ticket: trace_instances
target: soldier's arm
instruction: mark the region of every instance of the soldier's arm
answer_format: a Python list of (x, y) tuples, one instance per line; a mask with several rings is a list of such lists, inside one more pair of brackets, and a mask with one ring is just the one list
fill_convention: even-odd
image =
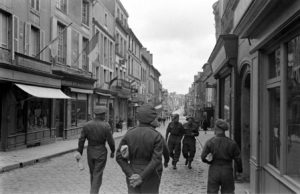
[(168, 138), (170, 131), (170, 124), (169, 124), (166, 131), (166, 135), (165, 139), (167, 142)]
[(206, 158), (207, 156), (210, 152), (210, 147), (209, 149), (210, 145), (210, 141), (207, 141), (205, 144), (205, 145), (202, 151), (201, 156), (202, 162), (209, 164), (211, 164), (211, 161), (208, 161)]
[(121, 153), (121, 146), (123, 145), (127, 145), (126, 136), (121, 140), (121, 141), (117, 150), (116, 155), (116, 160), (117, 162), (120, 166), (122, 170), (125, 174), (128, 178), (129, 177), (134, 174), (134, 173), (131, 167), (128, 163), (128, 159), (124, 158), (123, 157)]
[(87, 138), (86, 133), (86, 127), (83, 127), (82, 132), (81, 130), (81, 134), (78, 141), (78, 147), (77, 151), (82, 155), (83, 151), (86, 138)]
[(116, 152), (115, 151), (115, 142), (112, 135), (111, 130), (111, 128), (109, 124), (107, 126), (106, 135), (108, 144), (112, 153)]
[(243, 170), (242, 165), (241, 155), (240, 150), (237, 144), (235, 142), (233, 149), (233, 154), (234, 158), (233, 158), (235, 162), (237, 170), (237, 172), (242, 173)]
[(193, 130), (194, 137), (195, 136), (199, 136), (199, 132), (198, 127), (195, 123), (195, 126)]
[(160, 165), (162, 161), (161, 160), (163, 152), (163, 140), (162, 138), (158, 133), (155, 138), (154, 145), (153, 145), (154, 147), (152, 155), (151, 160), (146, 167), (142, 172), (140, 175), (142, 178), (142, 180), (146, 180), (144, 179), (149, 176), (155, 169), (158, 165)]
[(168, 147), (166, 142), (162, 137), (163, 141), (163, 149), (164, 163), (167, 164), (168, 164), (169, 160), (170, 160)]

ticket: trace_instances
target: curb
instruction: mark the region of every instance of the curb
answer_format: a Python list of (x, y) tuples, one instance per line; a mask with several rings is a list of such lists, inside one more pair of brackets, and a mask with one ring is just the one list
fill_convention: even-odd
[[(5, 167), (0, 168), (0, 174), (16, 169), (25, 167), (26, 166), (34, 165), (34, 164), (38, 163), (43, 162), (51, 158), (57, 157), (74, 151), (78, 149), (77, 148), (73, 148), (71, 149), (59, 152), (45, 156), (37, 158), (22, 162), (5, 166)], [(124, 135), (116, 137), (115, 136), (114, 140), (117, 140), (123, 137)], [(83, 147), (85, 148), (88, 146), (86, 145)]]

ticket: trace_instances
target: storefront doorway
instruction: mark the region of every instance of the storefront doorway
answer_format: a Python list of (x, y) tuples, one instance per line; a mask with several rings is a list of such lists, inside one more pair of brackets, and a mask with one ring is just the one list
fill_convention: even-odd
[[(249, 164), (250, 156), (250, 82), (250, 75), (249, 71), (245, 70), (242, 75), (241, 96), (241, 151), (243, 167), (243, 178), (244, 180), (249, 182), (250, 174), (250, 162)], [(247, 68), (248, 70), (248, 66), (247, 64)]]
[(56, 134), (56, 138), (63, 138), (64, 124), (64, 100), (56, 100), (55, 111), (55, 123), (56, 131), (55, 136)]

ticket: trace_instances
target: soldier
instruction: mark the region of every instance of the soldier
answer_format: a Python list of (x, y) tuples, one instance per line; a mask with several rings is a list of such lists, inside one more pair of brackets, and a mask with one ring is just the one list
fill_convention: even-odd
[(105, 115), (108, 109), (104, 106), (99, 106), (94, 109), (95, 118), (84, 125), (78, 143), (78, 155), (81, 156), (84, 148), (84, 144), (86, 139), (88, 140), (87, 155), (88, 163), (90, 171), (90, 178), (91, 186), (90, 193), (98, 193), (102, 182), (103, 171), (106, 164), (107, 158), (107, 149), (105, 145), (106, 141), (108, 142), (111, 152), (110, 157), (113, 159), (115, 150), (115, 144), (114, 140), (112, 136), (110, 125), (105, 121)]
[(196, 141), (195, 136), (199, 136), (198, 125), (194, 122), (194, 118), (190, 116), (189, 115), (186, 119), (188, 122), (183, 125), (183, 127), (185, 131), (183, 141), (183, 146), (182, 150), (184, 158), (186, 159), (185, 165), (188, 165), (188, 168), (191, 169), (191, 164), (195, 155), (196, 149)]
[[(201, 156), (202, 161), (211, 165), (209, 167), (208, 178), (207, 193), (218, 193), (220, 186), (221, 188), (221, 193), (234, 193), (235, 188), (234, 185), (234, 180), (232, 162), (234, 160), (237, 168), (237, 172), (242, 173), (242, 165), (240, 155), (240, 150), (238, 146), (235, 141), (225, 136), (225, 131), (228, 130), (228, 125), (226, 121), (221, 119), (217, 119), (215, 123), (215, 136), (207, 141), (203, 149)], [(210, 155), (212, 157), (209, 159), (206, 157)]]
[[(164, 140), (160, 133), (157, 131), (155, 129), (152, 125), (157, 116), (157, 113), (153, 106), (147, 105), (143, 105), (137, 109), (137, 114), (136, 116), (139, 122), (139, 126), (128, 131), (120, 143), (117, 151), (116, 160), (122, 169), (126, 176), (126, 180), (128, 189), (128, 193), (159, 193), (159, 188), (162, 172), (162, 159)], [(128, 147), (128, 153), (124, 154), (122, 150), (124, 146)], [(167, 166), (166, 161), (165, 162), (165, 166)]]
[[(172, 118), (172, 122), (170, 123), (169, 124), (166, 131), (166, 140), (168, 143), (168, 145), (170, 156), (172, 159), (172, 161), (173, 169), (177, 169), (176, 165), (179, 160), (180, 155), (181, 151), (181, 140), (183, 136), (184, 132), (184, 129), (182, 125), (179, 121), (179, 116), (178, 114), (174, 114)], [(170, 133), (170, 138), (169, 136)]]

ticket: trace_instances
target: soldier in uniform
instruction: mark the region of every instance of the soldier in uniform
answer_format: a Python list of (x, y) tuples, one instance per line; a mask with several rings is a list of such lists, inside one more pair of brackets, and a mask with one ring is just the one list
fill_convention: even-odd
[(109, 123), (105, 122), (105, 115), (108, 109), (104, 106), (99, 106), (94, 109), (95, 118), (85, 124), (82, 130), (81, 135), (78, 142), (78, 151), (81, 157), (84, 148), (84, 144), (86, 139), (88, 140), (87, 154), (87, 158), (90, 171), (90, 180), (91, 186), (90, 193), (98, 193), (102, 182), (102, 177), (104, 169), (106, 164), (107, 158), (107, 149), (105, 145), (106, 141), (108, 142), (111, 152), (110, 158), (114, 158), (115, 144), (114, 140), (112, 136), (111, 129)]
[[(181, 151), (181, 141), (184, 133), (184, 129), (182, 124), (179, 121), (179, 116), (178, 114), (174, 114), (172, 117), (172, 122), (170, 123), (169, 124), (166, 131), (166, 140), (168, 143), (168, 145), (170, 156), (172, 159), (172, 161), (173, 169), (177, 169), (176, 165), (179, 160), (180, 155)], [(170, 133), (170, 137), (169, 135)]]
[[(201, 156), (202, 161), (211, 165), (209, 167), (208, 178), (207, 193), (218, 193), (220, 188), (222, 193), (234, 193), (235, 188), (234, 183), (233, 166), (232, 162), (234, 159), (236, 166), (237, 172), (242, 173), (242, 165), (241, 161), (240, 150), (238, 146), (235, 141), (225, 136), (225, 131), (228, 130), (228, 125), (226, 121), (221, 119), (217, 119), (215, 123), (215, 136), (207, 141), (203, 149)], [(210, 155), (210, 158), (206, 157)]]
[(194, 122), (194, 118), (190, 116), (189, 115), (186, 119), (188, 122), (182, 125), (185, 131), (183, 141), (183, 147), (182, 149), (183, 155), (186, 160), (185, 165), (188, 165), (188, 168), (191, 169), (191, 164), (195, 155), (196, 149), (196, 141), (195, 136), (199, 136), (198, 125)]
[[(135, 128), (129, 130), (121, 141), (117, 150), (116, 160), (122, 169), (126, 176), (126, 180), (128, 189), (128, 193), (159, 193), (159, 187), (161, 179), (162, 171), (162, 157), (164, 144), (164, 140), (160, 133), (153, 128), (153, 121), (157, 118), (157, 113), (155, 109), (150, 105), (146, 104), (138, 108), (136, 116), (139, 122), (139, 126)], [(122, 147), (128, 146), (128, 153), (126, 158), (122, 152)], [(167, 166), (166, 161), (165, 162), (165, 166)]]

